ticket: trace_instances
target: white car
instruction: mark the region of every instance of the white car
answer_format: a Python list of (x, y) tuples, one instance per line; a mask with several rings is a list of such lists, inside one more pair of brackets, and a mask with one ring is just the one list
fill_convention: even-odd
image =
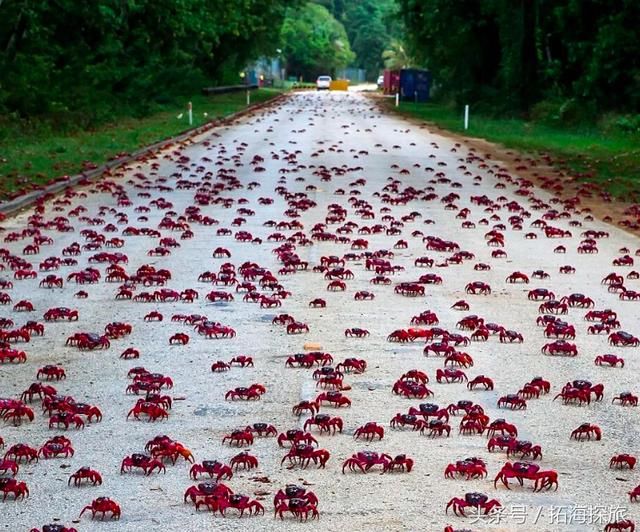
[(381, 75), (377, 78), (377, 86), (379, 89), (383, 88), (384, 84), (384, 77), (385, 76)]
[(332, 79), (330, 76), (319, 76), (317, 79), (316, 84), (317, 90), (329, 90)]

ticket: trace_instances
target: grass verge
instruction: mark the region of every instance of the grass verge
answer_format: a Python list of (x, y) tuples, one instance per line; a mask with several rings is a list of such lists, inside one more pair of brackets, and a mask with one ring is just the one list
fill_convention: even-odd
[[(119, 153), (127, 153), (178, 134), (189, 128), (186, 105), (181, 108), (170, 105), (164, 106), (145, 118), (122, 118), (90, 131), (84, 131), (66, 135), (52, 133), (48, 130), (24, 132), (18, 127), (13, 127), (9, 135), (0, 131), (0, 186), (0, 195), (33, 185), (46, 183), (59, 176), (77, 174), (87, 162), (100, 165)], [(193, 110), (193, 126), (203, 125), (209, 120), (227, 116), (246, 107), (246, 96), (245, 92), (209, 96), (197, 95), (192, 98)], [(281, 90), (264, 88), (251, 91), (251, 103), (264, 102), (280, 94)]]
[(506, 147), (537, 155), (550, 155), (554, 167), (580, 179), (599, 183), (612, 195), (634, 201), (640, 201), (637, 176), (640, 165), (640, 134), (616, 131), (604, 131), (594, 126), (573, 129), (554, 127), (522, 120), (492, 118), (476, 115), (471, 108), (469, 130), (464, 130), (462, 113), (442, 104), (435, 103), (417, 104), (402, 101), (398, 109), (393, 106), (393, 102), (385, 100), (385, 105), (401, 114), (433, 123), (444, 129), (471, 137), (479, 137)]

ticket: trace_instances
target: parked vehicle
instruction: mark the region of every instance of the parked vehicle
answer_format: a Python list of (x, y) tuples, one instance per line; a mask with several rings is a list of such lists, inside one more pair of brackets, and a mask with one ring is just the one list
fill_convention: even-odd
[(330, 76), (323, 75), (325, 76), (320, 76), (317, 78), (316, 85), (317, 90), (329, 90), (332, 79)]

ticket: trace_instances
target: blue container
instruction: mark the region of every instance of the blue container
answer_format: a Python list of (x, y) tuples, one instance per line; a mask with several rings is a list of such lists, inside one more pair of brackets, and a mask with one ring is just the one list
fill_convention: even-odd
[(421, 103), (428, 101), (429, 97), (431, 81), (431, 75), (429, 71), (416, 69), (404, 69), (400, 71), (400, 98), (404, 101), (411, 101)]
[(248, 70), (247, 73), (245, 80), (245, 83), (249, 85), (257, 85), (258, 83), (258, 75), (256, 71), (254, 70)]

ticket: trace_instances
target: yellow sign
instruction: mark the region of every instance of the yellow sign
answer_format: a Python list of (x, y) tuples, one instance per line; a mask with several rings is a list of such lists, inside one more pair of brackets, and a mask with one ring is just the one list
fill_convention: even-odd
[(330, 83), (330, 90), (335, 91), (347, 91), (349, 86), (349, 81), (347, 80), (332, 80)]

